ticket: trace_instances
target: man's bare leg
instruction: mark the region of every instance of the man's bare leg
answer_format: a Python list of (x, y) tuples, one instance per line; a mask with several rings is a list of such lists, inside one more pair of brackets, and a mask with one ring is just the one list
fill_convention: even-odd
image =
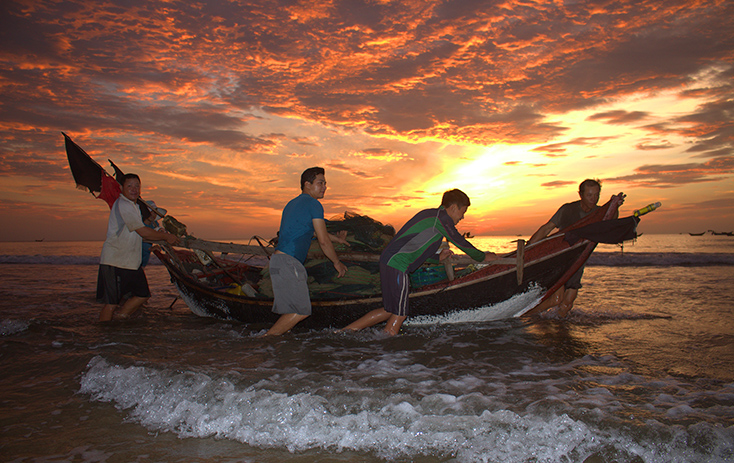
[(401, 316), (390, 314), (390, 318), (388, 320), (384, 331), (388, 334), (392, 336), (397, 335), (399, 332), (402, 324), (407, 317), (408, 316)]
[(294, 313), (290, 314), (282, 314), (279, 318), (271, 328), (263, 336), (278, 336), (283, 334), (287, 332), (291, 329), (298, 323), (308, 317), (310, 315), (304, 315)]
[(369, 312), (359, 319), (343, 328), (341, 331), (349, 330), (356, 331), (372, 326), (378, 323), (386, 321), (393, 315), (383, 309), (385, 308), (380, 308)]
[(564, 293), (564, 287), (562, 286), (551, 296), (547, 299), (536, 306), (533, 310), (534, 313), (541, 313), (548, 309), (559, 305), (563, 299)]
[(99, 320), (102, 322), (110, 321), (112, 320), (115, 309), (118, 306), (115, 304), (105, 304), (100, 314), (100, 316)]
[(133, 296), (126, 301), (121, 307), (119, 311), (115, 315), (114, 313), (114, 318), (119, 319), (129, 319), (134, 313), (138, 311), (143, 304), (150, 298), (148, 297), (143, 297)]
[(572, 308), (576, 297), (578, 293), (578, 289), (569, 288), (566, 289), (564, 294), (563, 301), (560, 303), (558, 313), (560, 317), (565, 317)]

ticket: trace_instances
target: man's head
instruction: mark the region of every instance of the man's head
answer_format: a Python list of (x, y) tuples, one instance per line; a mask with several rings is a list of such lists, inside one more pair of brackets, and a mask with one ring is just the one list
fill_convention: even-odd
[(325, 171), (322, 167), (311, 167), (304, 171), (301, 176), (301, 188), (302, 192), (311, 196), (317, 199), (323, 198), (326, 190)]
[(588, 211), (594, 208), (597, 204), (600, 196), (601, 182), (597, 179), (585, 179), (579, 186), (579, 195), (581, 199), (582, 207), (584, 210)]
[(463, 219), (466, 212), (471, 203), (469, 197), (462, 191), (458, 189), (454, 189), (445, 192), (443, 195), (441, 204), (445, 209), (454, 222), (454, 224), (458, 224)]
[(140, 195), (141, 187), (141, 182), (139, 176), (136, 174), (128, 173), (123, 176), (122, 187), (122, 194), (128, 199), (134, 202), (136, 202)]

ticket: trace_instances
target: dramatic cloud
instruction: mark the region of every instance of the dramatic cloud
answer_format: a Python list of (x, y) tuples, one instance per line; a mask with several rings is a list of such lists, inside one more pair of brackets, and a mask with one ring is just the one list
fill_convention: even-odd
[(634, 174), (622, 177), (608, 178), (609, 181), (618, 182), (622, 181), (646, 187), (669, 188), (689, 183), (695, 183), (719, 181), (727, 177), (734, 172), (734, 157), (719, 157), (700, 164), (693, 163), (678, 165), (644, 165), (637, 168)]
[(566, 181), (554, 181), (550, 182), (542, 183), (541, 186), (545, 188), (555, 188), (571, 186), (576, 184), (574, 182)]
[(640, 111), (635, 111), (629, 112), (621, 110), (613, 110), (615, 111), (610, 111), (594, 114), (588, 117), (587, 120), (594, 121), (599, 120), (603, 120), (610, 124), (627, 124), (636, 123), (649, 117), (648, 113)]
[[(202, 225), (214, 221), (231, 221), (227, 234), (253, 225), (270, 234), (276, 226), (280, 208), (296, 191), (301, 170), (315, 164), (329, 168), (329, 207), (356, 207), (374, 215), (393, 214), (394, 221), (404, 220), (397, 212), (431, 202), (446, 188), (461, 185), (478, 198), (490, 187), (500, 201), (473, 200), (473, 207), (488, 215), (516, 213), (515, 202), (546, 208), (568, 196), (561, 193), (588, 176), (610, 178), (648, 196), (647, 188), (663, 188), (685, 198), (699, 193), (694, 186), (703, 182), (724, 190), (733, 175), (728, 163), (734, 155), (734, 3), (726, 0), (701, 0), (586, 2), (540, 0), (501, 3), (479, 0), (180, 1), (71, 0), (62, 2), (6, 0), (0, 8), (0, 174), (3, 178), (0, 201), (16, 201), (20, 192), (33, 191), (32, 202), (46, 211), (81, 199), (66, 190), (70, 183), (60, 131), (68, 133), (102, 164), (108, 159), (144, 175), (144, 188)], [(537, 186), (529, 177), (555, 177), (565, 180)]]
[(568, 148), (572, 146), (595, 146), (614, 137), (584, 137), (582, 138), (577, 138), (569, 141), (535, 147), (532, 151), (543, 153), (546, 156), (551, 157), (564, 156)]
[(376, 148), (369, 149), (365, 149), (359, 152), (356, 152), (351, 155), (362, 158), (370, 160), (374, 160), (386, 162), (390, 162), (398, 160), (402, 160), (408, 158), (408, 155), (406, 153), (396, 152), (388, 149)]

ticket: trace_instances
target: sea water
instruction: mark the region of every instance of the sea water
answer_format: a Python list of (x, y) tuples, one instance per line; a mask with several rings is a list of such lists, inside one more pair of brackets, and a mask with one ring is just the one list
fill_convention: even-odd
[[(599, 246), (590, 260), (574, 310), (565, 320), (552, 315), (486, 322), (436, 319), (406, 324), (400, 336), (387, 338), (377, 328), (358, 333), (334, 333), (332, 329), (300, 330), (272, 340), (258, 337), (266, 327), (198, 318), (181, 302), (163, 266), (154, 259), (146, 270), (153, 295), (140, 318), (124, 323), (100, 324), (94, 296), (100, 242), (0, 243), (0, 408), (0, 460), (16, 462), (315, 462), (721, 462), (734, 460), (734, 238), (724, 236), (644, 235), (633, 243)], [(471, 240), (481, 248), (509, 252), (516, 237), (479, 237)], [(504, 304), (527, 304), (525, 297)]]

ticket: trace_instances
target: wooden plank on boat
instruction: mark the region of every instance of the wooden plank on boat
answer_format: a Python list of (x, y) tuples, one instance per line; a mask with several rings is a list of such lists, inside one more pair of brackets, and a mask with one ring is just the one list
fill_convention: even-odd
[[(462, 265), (477, 264), (478, 262), (468, 256), (464, 255), (455, 255), (448, 258), (451, 262), (458, 265)], [(517, 261), (515, 257), (502, 257), (487, 263), (489, 265), (511, 265), (513, 266), (517, 264)]]
[[(361, 252), (342, 252), (336, 251), (340, 259), (341, 260), (357, 262), (379, 262), (380, 254), (376, 254)], [(308, 257), (312, 259), (327, 259), (326, 255), (319, 251), (309, 251)]]
[(274, 249), (259, 246), (217, 242), (189, 237), (182, 238), (181, 248), (182, 247), (201, 250), (207, 252), (217, 252), (241, 254), (264, 256), (268, 256), (272, 254)]
[[(180, 247), (201, 250), (207, 252), (217, 252), (239, 254), (262, 256), (269, 256), (274, 252), (274, 248), (252, 245), (248, 245), (210, 241), (191, 237), (183, 237)], [(379, 262), (380, 254), (360, 252), (337, 252), (341, 259), (349, 261), (362, 262)], [(468, 265), (477, 262), (467, 255), (454, 255), (447, 260), (454, 265)], [(519, 260), (514, 257), (500, 258), (488, 263), (490, 265), (509, 265), (516, 266)], [(309, 258), (316, 259), (326, 259), (326, 257), (321, 251), (309, 251)]]
[(164, 250), (174, 264), (178, 268), (182, 270), (184, 269), (183, 263), (178, 256), (171, 246), (166, 241), (160, 241), (155, 243), (159, 244)]
[(524, 269), (524, 254), (525, 240), (519, 238), (517, 241), (516, 266), (517, 282), (518, 286), (522, 284)]

